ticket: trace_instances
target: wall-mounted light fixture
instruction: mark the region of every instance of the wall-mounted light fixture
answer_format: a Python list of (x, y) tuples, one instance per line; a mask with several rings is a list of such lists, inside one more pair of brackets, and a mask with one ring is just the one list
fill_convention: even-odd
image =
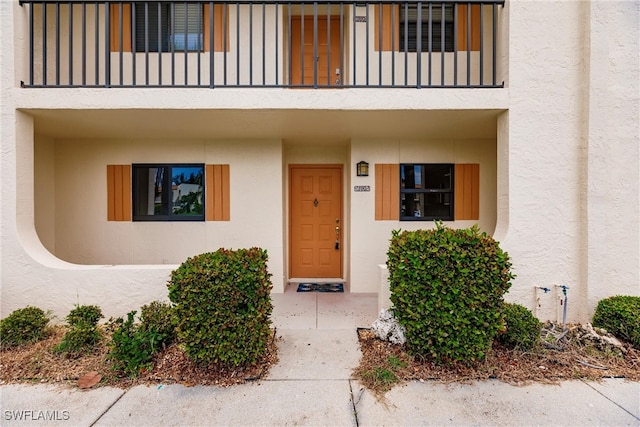
[(369, 174), (369, 165), (366, 161), (361, 161), (357, 163), (357, 169), (356, 167), (357, 172), (357, 176), (368, 176)]

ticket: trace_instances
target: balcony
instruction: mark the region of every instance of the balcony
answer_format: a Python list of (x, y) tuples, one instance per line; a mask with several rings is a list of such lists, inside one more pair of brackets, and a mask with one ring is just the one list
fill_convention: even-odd
[(317, 1), (278, 2), (274, 1), (140, 1), (20, 0), (28, 21), (28, 74), (21, 78), (24, 88), (254, 88), (303, 88), (326, 89), (358, 88), (502, 88), (499, 16), (505, 0), (439, 1), (379, 1), (375, 2)]

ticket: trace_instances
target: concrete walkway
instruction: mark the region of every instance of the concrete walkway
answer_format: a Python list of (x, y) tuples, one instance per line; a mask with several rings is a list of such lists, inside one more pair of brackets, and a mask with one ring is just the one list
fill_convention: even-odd
[(376, 318), (377, 302), (375, 295), (360, 295), (287, 292), (274, 297), (274, 323), (281, 338), (279, 345), (279, 363), (271, 369), (268, 377), (258, 382), (225, 388), (215, 387), (186, 387), (178, 385), (136, 386), (128, 390), (106, 387), (87, 391), (48, 385), (6, 385), (0, 387), (0, 426), (33, 426), (63, 425), (67, 426), (248, 425), (283, 426), (288, 425), (338, 426), (419, 425), (580, 425), (640, 425), (640, 383), (611, 378), (600, 383), (571, 381), (554, 386), (548, 385), (511, 386), (497, 381), (480, 382), (469, 385), (445, 385), (428, 382), (412, 382), (388, 392), (384, 402), (378, 401), (355, 380), (351, 379), (351, 372), (357, 366), (360, 355), (355, 327), (368, 325)]

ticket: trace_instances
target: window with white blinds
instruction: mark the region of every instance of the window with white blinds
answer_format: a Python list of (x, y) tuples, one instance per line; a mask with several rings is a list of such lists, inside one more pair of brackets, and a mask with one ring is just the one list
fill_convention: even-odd
[[(429, 52), (429, 41), (431, 41), (431, 52), (439, 52), (443, 51), (443, 40), (444, 42), (444, 52), (452, 52), (454, 49), (454, 28), (453, 5), (447, 5), (435, 4), (431, 6), (431, 13), (429, 10), (429, 4), (423, 4), (419, 15), (417, 5), (404, 6), (400, 6), (399, 28), (400, 32), (400, 51), (414, 52), (418, 51), (418, 23), (420, 22), (421, 33), (420, 38), (420, 50), (423, 52)], [(429, 20), (431, 17), (431, 32), (429, 32)]]
[(201, 4), (181, 3), (134, 2), (136, 51), (162, 52), (171, 51), (203, 51), (203, 13)]

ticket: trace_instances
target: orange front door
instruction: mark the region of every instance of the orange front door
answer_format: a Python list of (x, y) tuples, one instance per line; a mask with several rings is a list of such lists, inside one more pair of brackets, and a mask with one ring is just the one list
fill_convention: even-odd
[[(302, 16), (291, 16), (292, 31), (291, 38), (291, 84), (296, 85), (341, 86), (342, 82), (340, 34), (340, 17), (317, 16), (317, 38), (314, 38), (314, 16), (305, 16), (303, 21)], [(317, 57), (315, 48), (314, 44), (317, 48)]]
[(290, 167), (290, 278), (342, 278), (342, 166), (320, 166), (296, 165)]

